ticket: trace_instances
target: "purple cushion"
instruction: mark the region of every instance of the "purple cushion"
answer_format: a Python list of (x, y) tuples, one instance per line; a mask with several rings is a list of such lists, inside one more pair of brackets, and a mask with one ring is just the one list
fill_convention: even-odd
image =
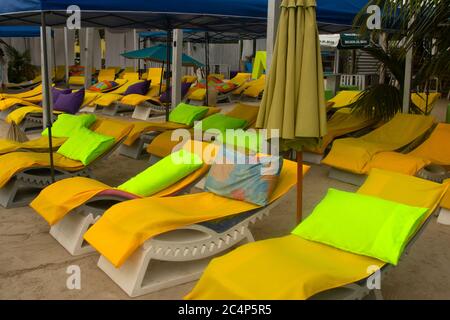
[[(53, 105), (56, 102), (59, 95), (64, 94), (68, 94), (72, 92), (72, 90), (70, 89), (58, 89), (54, 87), (51, 88), (52, 94)], [(43, 101), (39, 102), (39, 105), (42, 106), (43, 102), (41, 102)]]
[(54, 110), (59, 111), (60, 111), (71, 114), (76, 114), (79, 110), (84, 100), (85, 92), (84, 88), (73, 93), (65, 94), (60, 94), (53, 107)]
[[(162, 93), (160, 97), (160, 101), (163, 103), (170, 103), (171, 101), (171, 85), (168, 90)], [(182, 83), (181, 86), (181, 97), (183, 98), (188, 92), (192, 84), (193, 83)]]
[(124, 94), (124, 95), (135, 94), (145, 95), (148, 91), (150, 86), (151, 81), (145, 80), (147, 81), (139, 82), (128, 87)]

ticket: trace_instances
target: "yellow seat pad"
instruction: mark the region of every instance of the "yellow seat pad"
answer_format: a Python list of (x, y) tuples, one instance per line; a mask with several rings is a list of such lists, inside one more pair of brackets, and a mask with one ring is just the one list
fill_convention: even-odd
[(246, 96), (250, 97), (255, 98), (259, 97), (262, 92), (264, 91), (265, 87), (265, 81), (258, 81), (258, 82), (253, 84), (244, 90), (243, 94)]
[(446, 209), (449, 210), (450, 210), (450, 179), (448, 179), (444, 181), (444, 184), (447, 184), (449, 187), (441, 202), (441, 207)]
[[(173, 130), (163, 132), (152, 140), (150, 144), (147, 146), (146, 150), (148, 153), (162, 158), (168, 155), (174, 151), (176, 146), (182, 141), (182, 137), (180, 137), (176, 140), (172, 139)], [(254, 106), (238, 103), (233, 109), (226, 113), (228, 116), (245, 120), (248, 122), (246, 128), (251, 127), (255, 123), (258, 114), (259, 108), (258, 106)], [(194, 130), (189, 131), (191, 138), (194, 134)]]
[(402, 154), (394, 152), (382, 152), (374, 156), (367, 166), (368, 170), (372, 168), (378, 168), (407, 174), (414, 175), (425, 166), (432, 163), (446, 166), (450, 165), (450, 124), (439, 123), (430, 136), (425, 142), (408, 154)]
[(6, 99), (0, 100), (0, 111), (2, 111), (7, 110), (16, 105), (29, 106), (36, 107), (40, 107), (34, 103), (23, 99), (17, 98), (8, 98)]
[(134, 94), (129, 94), (121, 99), (121, 102), (127, 105), (133, 106), (137, 106), (141, 104), (146, 101), (158, 101), (156, 97), (151, 97), (146, 95)]
[(336, 96), (329, 100), (328, 101), (328, 102), (332, 102), (334, 103), (332, 107), (335, 108), (339, 108), (347, 106), (357, 100), (361, 92), (362, 91), (356, 91), (345, 90), (338, 92)]
[(34, 88), (28, 91), (23, 92), (19, 93), (12, 94), (6, 93), (0, 94), (0, 98), (2, 99), (9, 98), (17, 98), (21, 99), (28, 98), (42, 94), (42, 83)]
[[(224, 256), (212, 260), (192, 292), (184, 298), (204, 300), (233, 299), (306, 299), (320, 292), (346, 285), (364, 279), (369, 276), (368, 270), (370, 266), (382, 267), (385, 263), (379, 260), (337, 249), (327, 245), (306, 240), (294, 235), (290, 235), (285, 237), (257, 242), (245, 245)], [(443, 186), (432, 182), (412, 177), (379, 170), (374, 170), (358, 193), (370, 195), (393, 201), (401, 202), (408, 205), (429, 208), (428, 214), (431, 214), (445, 190)]]
[[(56, 224), (69, 213), (102, 192), (115, 189), (94, 179), (82, 177), (76, 177), (72, 178), (66, 179), (57, 182), (45, 188), (32, 202), (30, 206), (39, 214), (51, 225)], [(163, 190), (153, 195), (153, 197), (161, 197), (170, 196), (184, 189), (199, 179), (207, 173), (209, 169), (209, 165), (205, 163), (202, 167), (186, 177)], [(200, 151), (205, 150), (207, 144), (199, 142), (193, 142), (201, 144)], [(136, 197), (141, 198), (140, 196), (135, 195)]]
[(15, 110), (8, 114), (8, 115), (5, 120), (6, 122), (10, 124), (14, 122), (17, 124), (20, 124), (26, 116), (30, 113), (41, 113), (43, 112), (42, 107), (36, 106), (25, 106), (27, 107), (22, 107)]
[[(133, 252), (146, 241), (160, 234), (186, 226), (202, 222), (221, 218), (258, 209), (258, 206), (245, 202), (221, 197), (209, 192), (198, 193), (174, 197), (157, 198), (153, 197), (124, 202), (114, 206), (107, 210), (94, 226), (89, 229), (83, 238), (116, 267), (120, 267)], [(272, 202), (284, 195), (296, 184), (296, 175), (297, 163), (285, 160), (279, 181), (271, 197)]]
[(332, 149), (322, 163), (333, 167), (359, 174), (367, 174), (369, 169), (367, 165), (375, 154), (385, 151), (393, 151), (402, 148), (421, 136), (432, 127), (434, 121), (434, 117), (421, 115), (405, 114), (399, 113), (390, 121), (361, 138), (348, 138), (335, 140)]
[[(46, 167), (50, 166), (50, 159), (48, 153), (24, 152), (13, 152), (0, 156), (0, 188), (4, 187), (9, 180), (17, 173), (28, 168), (39, 167)], [(69, 171), (77, 171), (83, 169), (83, 165), (81, 162), (69, 159), (57, 153), (53, 153), (55, 169), (56, 168)]]
[(320, 145), (314, 148), (305, 148), (305, 151), (307, 151), (319, 154), (323, 154), (330, 143), (332, 143), (335, 138), (353, 132), (357, 131), (370, 126), (373, 122), (373, 121), (363, 116), (357, 115), (350, 112), (348, 108), (337, 110), (331, 118), (327, 123), (327, 134), (323, 137)]
[[(41, 151), (43, 152), (49, 149), (48, 137), (39, 137), (39, 138), (22, 143), (10, 140), (4, 139), (0, 139), (0, 155), (20, 150), (34, 151), (38, 152)], [(54, 149), (58, 148), (68, 139), (64, 138), (58, 138), (52, 137), (52, 145)]]
[[(124, 145), (130, 146), (144, 133), (152, 131), (163, 132), (168, 130), (183, 129), (189, 128), (189, 126), (182, 124), (171, 122), (133, 122), (134, 127), (130, 133), (127, 139), (125, 140)], [(219, 113), (221, 109), (216, 107), (209, 107), (208, 113), (205, 116), (205, 118), (213, 114)]]
[(95, 105), (96, 104), (103, 107), (107, 107), (109, 106), (113, 103), (121, 100), (123, 96), (119, 94), (111, 93), (101, 94), (95, 101)]
[(423, 93), (415, 93), (411, 94), (411, 100), (415, 106), (416, 105), (422, 112), (426, 112), (428, 113), (432, 111), (436, 102), (441, 97), (441, 93), (429, 93), (428, 98), (428, 102), (426, 93), (421, 92)]

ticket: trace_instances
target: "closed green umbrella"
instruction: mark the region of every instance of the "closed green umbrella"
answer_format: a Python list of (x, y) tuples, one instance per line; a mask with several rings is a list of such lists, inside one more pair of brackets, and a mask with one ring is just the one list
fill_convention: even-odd
[(298, 172), (297, 219), (301, 221), (302, 193), (302, 148), (306, 145), (317, 144), (326, 133), (327, 126), (326, 121), (326, 109), (324, 97), (324, 83), (318, 31), (316, 20), (316, 0), (282, 0), (281, 11), (272, 63), (268, 77), (257, 121), (257, 127), (269, 129), (279, 129), (282, 146), (286, 148), (291, 148), (297, 151)]

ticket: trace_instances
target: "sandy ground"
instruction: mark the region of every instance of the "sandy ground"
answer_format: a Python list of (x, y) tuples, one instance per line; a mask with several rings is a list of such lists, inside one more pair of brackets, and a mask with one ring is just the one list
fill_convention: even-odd
[[(29, 207), (14, 209), (0, 209), (0, 299), (128, 299), (127, 295), (96, 266), (98, 255), (95, 253), (79, 257), (70, 256), (48, 233), (49, 228), (45, 221)], [(434, 217), (409, 254), (382, 282), (382, 291), (385, 299), (450, 299), (450, 276), (448, 269), (450, 262), (450, 227), (437, 224)], [(269, 217), (255, 225), (252, 230), (257, 240), (286, 235), (295, 227), (295, 192), (291, 192), (279, 206), (273, 209)], [(328, 169), (321, 166), (313, 166), (305, 178), (304, 203), (304, 213), (308, 215), (330, 187), (338, 188), (343, 190), (354, 191), (356, 187), (332, 180), (327, 177)], [(111, 185), (116, 185), (147, 167), (147, 160), (134, 160), (115, 154), (109, 160), (96, 167), (94, 171), (98, 179)], [(140, 297), (140, 299), (180, 299), (193, 288), (194, 282)], [(78, 265), (81, 269), (81, 290), (70, 290), (66, 288), (67, 268), (71, 265)], [(448, 102), (443, 100), (436, 108), (435, 114), (440, 120), (445, 116), (444, 108)], [(8, 127), (1, 120), (0, 125), (0, 136), (5, 136)]]

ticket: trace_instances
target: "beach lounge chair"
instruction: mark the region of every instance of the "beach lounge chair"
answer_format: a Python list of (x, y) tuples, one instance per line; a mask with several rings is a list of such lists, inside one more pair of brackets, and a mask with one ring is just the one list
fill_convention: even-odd
[[(208, 87), (216, 89), (217, 95), (217, 102), (231, 102), (232, 92), (239, 86), (232, 81), (225, 81), (221, 79), (217, 78), (212, 75), (208, 76)], [(188, 102), (193, 104), (202, 105), (206, 102), (206, 85), (204, 80), (199, 82), (194, 86), (191, 89), (186, 98)]]
[(0, 99), (2, 100), (8, 98), (17, 98), (21, 99), (33, 97), (42, 94), (42, 84), (39, 85), (31, 89), (24, 92), (18, 93), (0, 93)]
[[(149, 155), (150, 153), (150, 163), (154, 163), (173, 152), (175, 147), (182, 141), (180, 140), (172, 140), (172, 131), (166, 131), (154, 137), (148, 144), (146, 150)], [(234, 108), (224, 115), (235, 118), (244, 120), (246, 121), (244, 127), (237, 129), (246, 129), (250, 128), (255, 124), (259, 110), (259, 106), (254, 106), (238, 103)], [(213, 140), (213, 136), (209, 136), (205, 133), (202, 137), (204, 141), (209, 141)], [(192, 129), (190, 130), (191, 138), (194, 139), (194, 130)]]
[[(374, 285), (369, 290), (370, 277), (379, 270), (381, 284), (385, 275), (393, 266), (375, 258), (338, 249), (330, 245), (308, 240), (293, 234), (284, 237), (260, 241), (245, 245), (224, 256), (212, 260), (194, 289), (184, 298), (189, 299), (227, 299), (262, 300), (285, 299), (363, 299), (378, 289)], [(375, 169), (357, 193), (412, 206), (428, 209), (426, 216), (414, 233), (409, 235), (407, 247), (403, 252), (403, 258), (418, 237), (437, 206), (445, 190), (444, 186), (414, 177)], [(373, 222), (368, 220), (368, 224)]]
[(42, 77), (39, 75), (34, 78), (34, 79), (27, 81), (26, 81), (19, 83), (8, 83), (6, 84), (6, 88), (9, 92), (10, 93), (27, 91), (34, 88), (34, 87), (39, 86), (42, 82)]
[[(171, 87), (157, 96), (151, 96), (155, 93), (151, 86), (149, 91), (146, 95), (136, 94), (131, 94), (123, 96), (114, 103), (107, 107), (104, 107), (103, 112), (112, 116), (122, 111), (131, 111), (133, 112), (131, 117), (135, 119), (146, 120), (153, 115), (161, 115), (165, 114), (165, 104), (170, 104), (171, 100)], [(183, 82), (181, 85), (181, 96), (183, 101), (192, 83)]]
[[(43, 128), (43, 108), (38, 105), (33, 104), (29, 105), (20, 107), (9, 113), (5, 120), (6, 122), (11, 124), (13, 122), (19, 125), (20, 129), (25, 132), (29, 131), (40, 130)], [(99, 97), (100, 93), (90, 92), (85, 92), (84, 99), (80, 108), (80, 111), (85, 110), (89, 106)], [(64, 112), (53, 110), (53, 121), (55, 121), (57, 116)]]
[[(50, 161), (48, 153), (26, 152), (13, 152), (0, 156), (0, 205), (6, 208), (25, 206), (38, 194), (40, 190), (52, 183), (50, 172)], [(92, 165), (106, 158), (119, 147), (130, 131), (133, 126), (125, 122), (121, 122), (107, 119), (103, 119), (97, 123), (93, 131), (115, 138), (115, 143), (107, 150), (95, 160), (87, 166), (83, 165), (80, 161), (70, 159), (58, 153), (53, 153), (55, 173), (55, 179), (60, 180), (71, 177), (78, 176), (90, 176)]]
[(450, 179), (448, 179), (444, 181), (444, 185), (445, 184), (449, 185), (449, 188), (443, 198), (440, 205), (440, 210), (438, 218), (438, 223), (446, 225), (450, 225)]
[(342, 108), (334, 113), (327, 123), (327, 134), (323, 137), (320, 145), (314, 148), (309, 148), (307, 147), (303, 153), (304, 161), (311, 163), (320, 164), (320, 162), (323, 158), (327, 150), (327, 149), (336, 138), (350, 135), (355, 136), (363, 135), (361, 133), (367, 133), (367, 129), (375, 123), (368, 118), (355, 114), (353, 114), (349, 108)]
[(437, 101), (440, 99), (441, 95), (440, 93), (435, 92), (427, 94), (422, 92), (423, 93), (415, 93), (411, 94), (411, 99), (412, 103), (416, 106), (425, 114), (430, 114), (430, 113), (433, 109)]
[[(143, 198), (142, 196), (112, 187), (93, 179), (82, 177), (76, 177), (59, 181), (45, 188), (30, 205), (39, 214), (51, 225), (50, 233), (71, 255), (79, 255), (94, 251), (95, 250), (82, 239), (86, 231), (101, 217), (104, 212), (115, 204), (126, 201)], [(209, 169), (209, 162), (205, 161), (201, 167), (192, 173), (164, 189), (152, 195), (152, 197), (162, 197), (179, 195), (186, 193), (205, 176)], [(192, 141), (188, 142), (192, 150), (198, 150), (198, 157), (204, 157), (204, 153), (210, 144)], [(194, 148), (194, 144), (199, 144), (198, 149)], [(210, 155), (210, 158), (214, 156), (213, 150)]]
[(365, 178), (368, 171), (367, 165), (376, 154), (385, 151), (400, 151), (404, 148), (409, 146), (413, 143), (422, 142), (421, 138), (432, 128), (435, 119), (431, 116), (408, 114), (403, 114), (399, 113), (391, 120), (382, 126), (363, 136), (358, 138), (350, 138), (338, 139), (334, 141), (331, 150), (321, 163), (331, 167), (329, 177), (345, 182), (357, 185), (361, 185)]
[[(253, 100), (256, 99), (261, 99), (265, 88), (265, 83), (266, 77), (265, 75), (261, 75), (259, 79), (250, 82), (246, 84), (248, 86), (242, 91), (241, 95), (241, 99), (250, 98)], [(237, 92), (239, 91), (235, 91), (235, 95)]]
[(361, 91), (353, 90), (342, 90), (344, 91), (339, 91), (334, 97), (328, 100), (328, 102), (333, 102), (332, 108), (337, 109), (344, 107), (345, 107), (356, 101), (361, 93)]
[[(131, 122), (134, 126), (128, 137), (120, 148), (119, 150), (120, 154), (135, 159), (140, 158), (143, 154), (146, 145), (152, 141), (154, 137), (165, 131), (171, 131), (177, 129), (188, 129), (191, 127), (184, 124), (167, 121), (165, 121), (165, 117), (156, 117), (151, 119), (154, 121), (142, 122)], [(221, 108), (209, 107), (208, 112), (205, 116), (205, 118), (212, 115), (220, 112)]]
[(104, 69), (100, 70), (98, 75), (97, 78), (97, 82), (100, 82), (105, 80), (110, 81), (115, 81), (116, 76), (116, 72), (115, 69)]
[[(269, 213), (296, 184), (297, 164), (285, 159), (279, 180), (267, 206), (261, 207), (245, 202), (222, 197), (209, 192), (204, 192), (174, 197), (154, 198), (154, 197), (123, 202), (110, 208), (87, 232), (84, 238), (102, 255), (97, 265), (129, 295), (133, 297), (156, 291), (198, 279), (203, 269), (211, 258), (229, 251), (234, 247), (254, 240), (248, 226)], [(304, 173), (309, 168), (304, 167)], [(122, 233), (119, 229), (128, 231)]]
[(430, 164), (438, 165), (446, 167), (450, 166), (450, 124), (439, 123), (426, 141), (410, 152), (406, 154), (395, 152), (382, 152), (374, 155), (367, 165), (369, 171), (373, 168), (377, 168), (412, 175), (420, 175), (421, 170), (426, 166)]
[[(12, 140), (6, 139), (0, 139), (0, 156), (8, 153), (15, 152), (24, 152), (28, 151), (37, 152), (49, 152), (48, 136), (41, 136), (40, 137), (28, 141), (20, 142)], [(52, 143), (53, 151), (59, 150), (59, 147), (68, 139), (65, 137), (58, 137), (52, 136)], [(99, 121), (103, 121), (101, 119), (97, 119), (97, 121), (90, 128), (95, 128), (98, 124)]]
[(128, 108), (122, 108), (118, 104), (119, 102), (124, 96), (129, 87), (144, 81), (142, 80), (138, 80), (118, 79), (115, 81), (121, 85), (110, 91), (100, 93), (96, 99), (92, 103), (86, 107), (81, 110), (87, 112), (95, 112), (102, 108), (102, 112), (107, 115), (113, 116), (120, 112), (126, 112), (131, 110)]

